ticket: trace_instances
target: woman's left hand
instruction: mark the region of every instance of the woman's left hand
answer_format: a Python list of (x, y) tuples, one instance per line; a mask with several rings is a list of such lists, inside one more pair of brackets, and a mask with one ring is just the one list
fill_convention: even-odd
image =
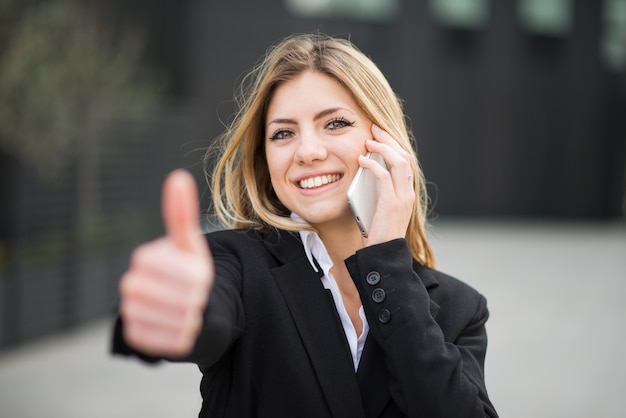
[(363, 167), (370, 170), (378, 182), (380, 193), (372, 223), (367, 237), (363, 238), (365, 246), (377, 244), (399, 238), (404, 238), (408, 227), (416, 197), (415, 190), (414, 170), (411, 163), (412, 159), (409, 153), (402, 149), (396, 140), (376, 125), (373, 125), (371, 130), (375, 140), (368, 140), (365, 145), (368, 151), (382, 155), (387, 165), (388, 171), (375, 161), (359, 155), (359, 164)]

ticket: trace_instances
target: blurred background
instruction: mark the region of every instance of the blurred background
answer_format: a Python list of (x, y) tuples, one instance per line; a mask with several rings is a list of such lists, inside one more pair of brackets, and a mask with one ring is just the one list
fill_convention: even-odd
[(269, 46), (288, 34), (315, 31), (350, 39), (379, 65), (405, 104), (433, 201), (431, 237), (439, 256), (440, 268), (469, 282), (487, 296), (491, 306), (487, 383), (501, 416), (618, 417), (625, 410), (626, 367), (619, 361), (626, 338), (626, 222), (626, 0), (232, 0), (228, 2), (145, 0), (0, 0), (0, 417), (195, 416), (199, 408), (199, 373), (190, 365), (164, 365), (156, 369), (108, 356), (108, 335), (117, 297), (117, 283), (134, 245), (160, 235), (160, 184), (173, 168), (186, 167), (198, 180), (203, 207), (210, 205), (202, 164), (205, 148), (233, 116), (233, 89)]

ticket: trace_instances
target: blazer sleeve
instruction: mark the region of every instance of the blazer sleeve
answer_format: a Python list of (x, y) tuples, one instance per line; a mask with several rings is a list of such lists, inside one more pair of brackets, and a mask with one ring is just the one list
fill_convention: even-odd
[[(399, 408), (409, 417), (425, 416), (432, 417), (497, 417), (496, 413), (488, 397), (484, 381), (484, 362), (487, 344), (485, 325), (488, 315), (485, 298), (464, 283), (439, 273), (443, 281), (433, 280), (429, 282), (432, 293), (438, 295), (438, 301), (433, 298), (419, 274), (414, 270), (412, 256), (405, 240), (400, 239), (364, 248), (345, 261), (359, 291), (370, 327), (370, 337), (374, 337), (383, 350), (390, 377), (390, 393)], [(436, 274), (433, 270), (423, 269), (426, 274)]]
[(156, 362), (162, 360), (181, 362), (191, 362), (203, 366), (209, 366), (217, 361), (243, 332), (245, 320), (243, 307), (241, 299), (241, 269), (240, 264), (233, 251), (228, 251), (225, 246), (213, 240), (208, 240), (214, 263), (215, 273), (215, 280), (208, 298), (208, 302), (204, 314), (202, 329), (190, 354), (182, 358), (155, 357), (146, 355), (136, 350), (127, 344), (123, 337), (123, 321), (119, 316), (114, 327), (112, 348), (113, 353), (124, 355), (133, 355), (147, 362)]

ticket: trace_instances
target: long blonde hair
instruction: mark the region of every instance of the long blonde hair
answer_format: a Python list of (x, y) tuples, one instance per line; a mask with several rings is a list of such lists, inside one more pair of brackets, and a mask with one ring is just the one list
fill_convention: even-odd
[[(389, 133), (413, 158), (414, 179), (417, 196), (406, 235), (413, 257), (426, 266), (435, 267), (434, 255), (426, 236), (428, 200), (424, 176), (420, 168), (410, 132), (407, 126), (400, 101), (377, 66), (349, 41), (318, 34), (292, 35), (268, 50), (264, 58), (243, 80), (236, 98), (238, 110), (233, 120), (213, 147), (205, 155), (205, 170), (210, 177), (214, 208), (218, 219), (224, 226), (232, 228), (302, 230), (304, 225), (295, 222), (289, 217), (289, 212), (276, 196), (272, 188), (264, 149), (265, 119), (268, 106), (276, 87), (305, 71), (316, 71), (331, 76), (351, 92), (357, 103), (371, 121)], [(207, 169), (208, 163), (212, 162), (215, 155), (218, 159), (210, 175)]]

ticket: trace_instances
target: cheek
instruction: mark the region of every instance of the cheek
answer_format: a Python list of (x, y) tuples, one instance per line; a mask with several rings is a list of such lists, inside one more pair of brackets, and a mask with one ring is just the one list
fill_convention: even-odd
[(266, 152), (266, 159), (268, 167), (269, 176), (273, 187), (276, 189), (280, 187), (281, 183), (286, 177), (286, 173), (289, 165), (285, 163), (286, 160), (279, 155), (281, 154), (276, 152), (270, 151), (272, 152)]
[(273, 192), (278, 199), (287, 209), (292, 210), (288, 205), (290, 198), (290, 188), (287, 182), (285, 171), (281, 169), (278, 169), (276, 164), (272, 165), (273, 164), (268, 160), (270, 182)]
[(350, 143), (352, 148), (359, 148), (365, 149), (365, 142), (369, 139), (373, 138), (372, 134), (369, 130), (365, 129), (360, 129), (353, 132), (351, 137), (352, 141)]
[(358, 165), (358, 156), (365, 154), (367, 150), (365, 144), (365, 143), (368, 138), (361, 134), (359, 134), (352, 138), (352, 141), (346, 141), (345, 146), (344, 146), (336, 151), (342, 155), (344, 159), (349, 160), (351, 166), (354, 162), (354, 164)]

